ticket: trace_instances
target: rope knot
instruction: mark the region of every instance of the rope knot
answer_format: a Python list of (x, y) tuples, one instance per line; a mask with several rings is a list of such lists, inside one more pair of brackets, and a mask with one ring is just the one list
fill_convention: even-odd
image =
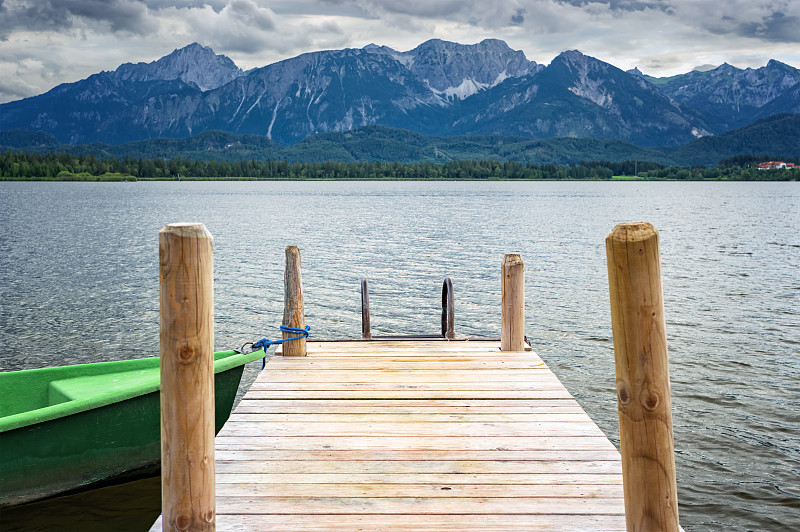
[(308, 324), (303, 328), (295, 328), (282, 325), (280, 327), (280, 331), (300, 335), (298, 336), (277, 340), (271, 340), (265, 337), (251, 344), (254, 352), (260, 348), (264, 350), (265, 356), (262, 361), (262, 369), (264, 369), (266, 362), (266, 357), (267, 349), (273, 345), (281, 344), (290, 341), (309, 337), (310, 326)]

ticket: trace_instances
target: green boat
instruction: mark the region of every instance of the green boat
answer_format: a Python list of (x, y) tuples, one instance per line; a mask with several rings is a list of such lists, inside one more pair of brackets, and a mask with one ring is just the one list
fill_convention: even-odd
[[(159, 357), (123, 361), (105, 362), (0, 373), (0, 507), (8, 507), (122, 479), (158, 473), (160, 465), (160, 376)], [(230, 415), (245, 364), (265, 356), (262, 349), (247, 354), (231, 351), (214, 353), (216, 432), (220, 430)]]

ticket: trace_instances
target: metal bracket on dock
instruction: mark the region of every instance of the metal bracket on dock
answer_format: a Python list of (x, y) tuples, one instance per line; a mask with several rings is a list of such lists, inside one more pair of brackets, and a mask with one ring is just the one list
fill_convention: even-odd
[(371, 339), (370, 320), (369, 298), (367, 278), (362, 278), (361, 283), (362, 316), (362, 338), (367, 339)]
[(442, 316), (441, 320), (442, 326), (442, 336), (449, 339), (455, 339), (454, 324), (454, 306), (453, 287), (451, 279), (448, 277), (444, 279), (442, 289)]
[(454, 324), (454, 304), (453, 287), (451, 279), (448, 277), (443, 280), (442, 292), (441, 335), (424, 335), (402, 336), (372, 337), (371, 331), (369, 300), (368, 283), (366, 278), (362, 278), (361, 283), (362, 323), (362, 339), (369, 340), (374, 338), (389, 339), (407, 339), (438, 338), (455, 339)]

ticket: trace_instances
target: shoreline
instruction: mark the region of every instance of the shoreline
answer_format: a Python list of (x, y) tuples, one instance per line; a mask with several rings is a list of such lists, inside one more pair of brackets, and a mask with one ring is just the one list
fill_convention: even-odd
[(611, 183), (632, 182), (796, 182), (800, 179), (800, 175), (793, 179), (760, 179), (690, 178), (684, 179), (626, 176), (615, 176), (611, 178), (587, 178), (583, 179), (569, 178), (560, 179), (544, 178), (540, 179), (532, 178), (511, 179), (507, 178), (489, 178), (485, 179), (469, 178), (460, 179), (444, 178), (310, 178), (300, 179), (296, 178), (228, 177), (183, 177), (179, 178), (169, 177), (136, 177), (132, 176), (114, 177), (93, 176), (77, 178), (57, 177), (36, 177), (32, 178), (0, 177), (1, 182), (117, 182), (121, 183), (144, 182), (282, 182), (607, 182)]

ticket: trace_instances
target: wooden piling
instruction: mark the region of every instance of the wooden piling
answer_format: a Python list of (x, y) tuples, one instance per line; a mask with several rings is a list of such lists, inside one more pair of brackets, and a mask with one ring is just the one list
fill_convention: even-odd
[(503, 259), (501, 269), (501, 351), (523, 351), (525, 346), (524, 321), (524, 264), (519, 254), (506, 254)]
[(679, 531), (679, 527), (670, 392), (658, 240), (658, 233), (650, 223), (618, 224), (606, 239), (613, 338), (616, 366), (616, 378), (627, 531)]
[[(285, 299), (283, 325), (294, 328), (305, 328), (301, 273), (301, 260), (299, 248), (293, 245), (285, 247), (286, 262), (285, 277)], [(282, 343), (282, 351), (284, 356), (306, 356), (306, 338)], [(296, 337), (297, 333), (283, 332), (283, 338)]]
[(363, 278), (361, 281), (362, 327), (362, 339), (372, 339), (371, 332), (370, 315), (369, 298), (367, 278)]
[(165, 226), (159, 234), (160, 326), (161, 421), (162, 531), (215, 531), (215, 473), (214, 450), (215, 422), (213, 352), (214, 342), (213, 289), (213, 238), (203, 224), (178, 223)]

